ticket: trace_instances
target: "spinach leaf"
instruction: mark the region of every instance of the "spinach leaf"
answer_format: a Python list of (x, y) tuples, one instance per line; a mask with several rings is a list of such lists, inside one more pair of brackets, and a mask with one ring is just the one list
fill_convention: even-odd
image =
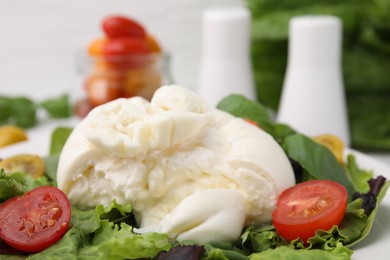
[(305, 136), (301, 134), (293, 134), (285, 138), (282, 144), (283, 148), (289, 157), (298, 162), (309, 175), (312, 179), (320, 179), (336, 181), (344, 186), (348, 190), (350, 200), (355, 191), (351, 181), (350, 180), (342, 167), (332, 153), (328, 149)]
[(65, 143), (69, 136), (73, 130), (73, 128), (63, 127), (59, 127), (53, 130), (51, 137), (50, 148), (49, 154), (52, 155), (60, 154)]
[(256, 122), (258, 125), (260, 127), (269, 133), (273, 133), (274, 129), (273, 123), (270, 117), (266, 108), (258, 102), (250, 100), (243, 96), (239, 95), (230, 95), (218, 103), (217, 108), (224, 111), (229, 113), (237, 117), (246, 118)]

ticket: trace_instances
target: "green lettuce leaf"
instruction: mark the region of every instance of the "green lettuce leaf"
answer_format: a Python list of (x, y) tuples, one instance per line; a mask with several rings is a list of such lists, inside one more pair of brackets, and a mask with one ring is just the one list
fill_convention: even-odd
[(55, 185), (45, 176), (42, 176), (36, 179), (30, 175), (25, 173), (20, 172), (16, 172), (18, 173), (13, 173), (8, 175), (18, 182), (23, 186), (24, 192), (26, 192), (37, 187), (44, 186), (51, 186)]
[[(383, 199), (385, 196), (390, 185), (390, 181), (388, 179), (381, 188), (379, 192), (376, 197), (376, 201), (375, 206), (371, 212), (370, 212), (365, 225), (362, 225), (362, 230), (360, 235), (357, 239), (347, 245), (351, 247), (355, 245), (365, 238), (369, 233), (372, 228), (375, 218), (377, 214), (378, 210), (380, 210), (380, 203)], [(362, 214), (361, 210), (357, 209), (355, 209), (355, 214), (357, 215)], [(352, 228), (356, 228), (358, 225), (357, 226), (356, 223), (349, 226)], [(360, 198), (359, 200), (358, 198), (357, 203), (363, 203), (363, 202)], [(351, 211), (351, 209), (348, 210)], [(345, 222), (344, 225), (346, 224)]]
[(291, 247), (286, 246), (282, 246), (275, 249), (270, 249), (263, 252), (257, 253), (250, 255), (249, 260), (272, 260), (277, 259), (284, 260), (282, 259), (289, 260), (317, 260), (319, 259), (324, 260), (328, 259), (329, 260), (349, 260), (352, 254), (352, 251), (340, 245), (340, 246), (330, 251), (326, 251), (318, 249), (309, 250), (305, 249), (300, 249), (298, 250)]
[(32, 189), (37, 187), (42, 186), (52, 185), (52, 183), (44, 176), (37, 179), (33, 178), (31, 175), (19, 172), (18, 173), (6, 174), (3, 169), (0, 169), (0, 203), (6, 200), (15, 196), (20, 195)]
[(86, 247), (81, 248), (79, 255), (80, 259), (87, 257), (97, 259), (119, 259), (117, 260), (128, 259), (151, 258), (157, 255), (162, 250), (169, 250), (171, 247), (166, 234), (148, 233), (142, 235), (134, 234), (131, 227), (126, 224), (122, 223), (120, 227), (106, 220), (102, 220), (100, 227), (95, 233), (91, 243)]
[(96, 211), (100, 218), (101, 219), (105, 219), (117, 224), (125, 223), (129, 225), (135, 225), (136, 221), (135, 223), (134, 216), (130, 213), (132, 213), (132, 208), (130, 204), (125, 205), (121, 205), (116, 202), (114, 199), (110, 206), (104, 207), (103, 205), (99, 205), (96, 207)]
[(356, 157), (351, 154), (347, 156), (347, 160), (346, 164), (347, 168), (346, 171), (349, 176), (349, 178), (352, 182), (355, 191), (362, 193), (366, 193), (368, 192), (370, 188), (368, 182), (371, 178), (373, 178), (374, 174), (373, 172), (368, 170), (362, 169), (359, 167), (356, 161)]
[(20, 195), (24, 193), (24, 188), (22, 184), (10, 176), (6, 174), (5, 173), (3, 169), (0, 169), (0, 203), (5, 201), (15, 196)]
[(127, 259), (150, 258), (154, 257), (161, 251), (165, 251), (170, 249), (171, 245), (166, 234), (150, 233), (140, 235), (133, 233), (131, 226), (123, 222), (116, 224), (116, 222), (124, 220), (117, 217), (122, 216), (128, 217), (131, 212), (131, 207), (128, 205), (121, 206), (114, 201), (109, 206), (105, 207), (101, 205), (97, 206), (96, 209), (84, 210), (80, 210), (76, 208), (72, 208), (71, 227), (65, 235), (56, 243), (47, 249), (37, 254), (30, 255), (28, 259)]
[(228, 242), (209, 242), (204, 245), (204, 247), (206, 251), (204, 259), (209, 260), (225, 260), (232, 259), (243, 260), (247, 260), (248, 258), (244, 251), (243, 250), (238, 248), (234, 243)]

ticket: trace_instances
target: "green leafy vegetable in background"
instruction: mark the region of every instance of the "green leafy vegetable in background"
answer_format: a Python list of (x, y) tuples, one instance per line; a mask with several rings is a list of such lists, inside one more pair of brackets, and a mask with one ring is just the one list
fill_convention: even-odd
[(246, 3), (252, 14), (252, 57), (258, 100), (268, 107), (277, 111), (287, 63), (288, 35), (288, 22), (294, 16), (309, 14), (332, 15), (340, 17), (343, 22), (343, 41), (342, 64), (351, 134), (352, 147), (369, 150), (386, 151), (390, 150), (390, 46), (390, 1), (384, 0), (347, 0), (343, 1), (329, 0), (320, 0), (316, 1), (306, 0), (246, 0)]
[(63, 95), (58, 98), (54, 99), (49, 99), (44, 101), (39, 105), (47, 111), (52, 118), (67, 118), (71, 116), (71, 110), (69, 104), (69, 99), (68, 95)]
[(0, 125), (6, 124), (10, 124), (19, 126), (23, 128), (30, 128), (36, 126), (38, 122), (38, 118), (37, 114), (39, 110), (43, 110), (48, 114), (50, 118), (67, 118), (72, 115), (72, 111), (68, 96), (67, 95), (63, 95), (57, 98), (47, 99), (40, 103), (35, 102), (29, 98), (23, 97), (8, 97), (0, 96)]

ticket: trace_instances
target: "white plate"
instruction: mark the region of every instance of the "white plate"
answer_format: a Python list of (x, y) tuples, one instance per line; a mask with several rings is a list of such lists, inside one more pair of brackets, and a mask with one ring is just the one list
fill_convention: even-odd
[[(360, 260), (375, 259), (387, 259), (386, 255), (389, 255), (390, 239), (390, 196), (385, 196), (381, 204), (372, 229), (368, 236), (354, 248), (353, 247), (354, 253), (352, 259)], [(41, 155), (46, 155), (49, 150), (49, 146), (51, 135), (51, 131), (58, 125), (54, 124), (49, 124), (41, 127), (39, 129), (29, 133), (30, 139), (31, 140), (13, 145), (6, 148), (0, 148), (0, 158), (5, 158), (5, 157), (22, 153), (31, 153)], [(388, 179), (390, 179), (390, 167), (386, 164), (372, 157), (357, 151), (349, 149), (345, 150), (346, 155), (351, 153), (355, 155), (359, 166), (365, 169), (373, 170), (376, 175), (382, 175)], [(67, 121), (62, 125), (69, 126), (74, 126), (76, 121)]]

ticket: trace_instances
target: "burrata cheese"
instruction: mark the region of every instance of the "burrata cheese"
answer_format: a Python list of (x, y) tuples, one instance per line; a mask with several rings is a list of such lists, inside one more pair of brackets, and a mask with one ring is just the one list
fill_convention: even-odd
[(196, 94), (184, 87), (169, 84), (158, 89), (150, 102), (140, 97), (116, 100), (95, 108), (89, 114), (73, 131), (66, 143), (60, 157), (57, 176), (58, 185), (68, 196), (73, 205), (83, 208), (91, 208), (99, 204), (108, 205), (115, 199), (120, 204), (131, 204), (139, 226), (139, 232), (147, 232), (151, 231), (168, 233), (171, 238), (179, 240), (193, 240), (201, 242), (208, 240), (233, 240), (238, 238), (243, 227), (252, 223), (264, 223), (270, 221), (279, 194), (285, 189), (295, 184), (294, 174), (289, 160), (277, 142), (267, 133), (241, 119), (209, 106)]

